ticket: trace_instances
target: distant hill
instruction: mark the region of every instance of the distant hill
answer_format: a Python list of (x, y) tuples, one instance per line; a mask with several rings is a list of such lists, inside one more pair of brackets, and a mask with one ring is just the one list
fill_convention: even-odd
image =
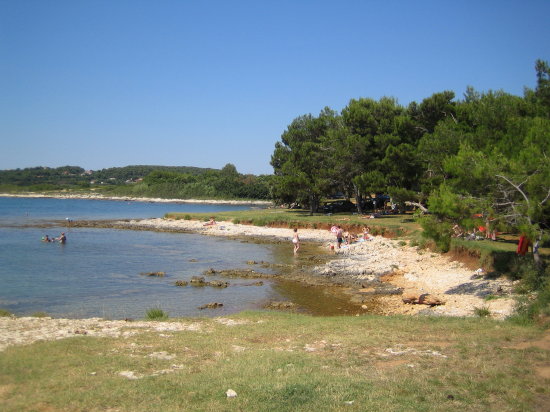
[(0, 185), (32, 186), (37, 185), (76, 185), (89, 184), (93, 182), (100, 182), (116, 184), (120, 184), (129, 181), (136, 181), (145, 177), (153, 171), (166, 171), (185, 174), (198, 175), (211, 171), (216, 171), (217, 169), (182, 166), (129, 165), (131, 166), (109, 168), (98, 170), (86, 170), (78, 166), (65, 166), (56, 168), (42, 167), (36, 167), (20, 169), (0, 170)]

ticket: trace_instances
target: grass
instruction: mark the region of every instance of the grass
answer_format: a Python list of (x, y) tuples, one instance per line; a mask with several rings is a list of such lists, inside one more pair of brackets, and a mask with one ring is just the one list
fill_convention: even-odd
[[(538, 364), (550, 362), (549, 350), (526, 346), (524, 342), (539, 339), (543, 333), (540, 329), (485, 319), (386, 317), (373, 316), (320, 318), (293, 314), (247, 312), (231, 318), (238, 324), (226, 325), (211, 319), (201, 319), (199, 331), (165, 332), (143, 332), (116, 339), (85, 336), (9, 348), (0, 354), (0, 403), (3, 411), (89, 410), (148, 411), (152, 410), (173, 411), (309, 411), (313, 410), (332, 411), (446, 411), (450, 410), (483, 411), (536, 410), (537, 405), (550, 398), (550, 385), (535, 374)], [(129, 379), (120, 375), (122, 371), (132, 372), (138, 379)], [(225, 392), (232, 388), (238, 396), (228, 400)]]
[(479, 317), (488, 317), (492, 314), (491, 313), (488, 307), (484, 306), (482, 307), (475, 307), (474, 310), (474, 314)]
[(4, 309), (0, 309), (0, 317), (10, 317), (14, 315), (10, 312)]
[[(218, 221), (230, 221), (234, 223), (250, 224), (260, 226), (288, 227), (328, 229), (335, 224), (354, 230), (359, 231), (365, 226), (370, 226), (372, 234), (379, 234), (386, 233), (393, 236), (401, 236), (419, 232), (420, 226), (416, 222), (406, 219), (401, 215), (390, 215), (375, 219), (367, 219), (358, 214), (342, 213), (327, 215), (316, 213), (310, 216), (309, 211), (272, 208), (274, 209), (259, 209), (239, 211), (217, 212), (214, 217)], [(167, 213), (166, 218), (208, 221), (212, 215), (211, 213)]]
[(151, 308), (146, 311), (146, 318), (149, 320), (155, 320), (159, 321), (168, 319), (169, 315), (160, 308)]

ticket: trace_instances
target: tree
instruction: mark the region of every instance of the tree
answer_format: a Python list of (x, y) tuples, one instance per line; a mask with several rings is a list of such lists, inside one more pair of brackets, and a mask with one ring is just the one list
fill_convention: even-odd
[(303, 203), (309, 206), (311, 215), (317, 211), (321, 197), (327, 193), (331, 185), (331, 181), (328, 175), (328, 158), (323, 142), (328, 131), (336, 125), (338, 114), (327, 107), (321, 111), (319, 116), (315, 117), (310, 114), (301, 116), (293, 120), (281, 137), (281, 142), (277, 142), (271, 160), (271, 164), (277, 177), (275, 193), (281, 201), (292, 199)]

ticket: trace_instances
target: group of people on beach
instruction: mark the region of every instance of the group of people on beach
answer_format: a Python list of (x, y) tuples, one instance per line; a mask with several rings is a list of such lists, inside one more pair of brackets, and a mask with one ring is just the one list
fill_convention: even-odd
[[(356, 235), (348, 231), (344, 231), (341, 226), (337, 225), (333, 225), (330, 230), (336, 237), (336, 246), (339, 250), (344, 243), (348, 245), (358, 241), (363, 241), (372, 240), (370, 233), (370, 229), (368, 226), (364, 226), (362, 233)], [(297, 228), (295, 228), (292, 240), (294, 247), (294, 254), (296, 254), (300, 248), (300, 241)], [(334, 245), (331, 245), (331, 249), (334, 249)]]
[(61, 233), (59, 237), (55, 238), (56, 237), (51, 238), (47, 235), (43, 236), (42, 239), (43, 242), (58, 242), (64, 244), (66, 243), (66, 236), (64, 232), (62, 233)]
[(336, 237), (336, 246), (339, 250), (344, 243), (348, 245), (358, 241), (365, 241), (371, 239), (370, 233), (370, 229), (368, 226), (364, 226), (362, 233), (356, 235), (349, 231), (344, 231), (341, 226), (337, 225), (333, 225), (330, 230)]

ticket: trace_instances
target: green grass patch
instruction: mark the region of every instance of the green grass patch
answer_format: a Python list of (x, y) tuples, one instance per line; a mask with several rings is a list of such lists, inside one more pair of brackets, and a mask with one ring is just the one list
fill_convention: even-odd
[[(180, 411), (244, 410), (249, 411), (372, 411), (533, 410), (540, 400), (550, 397), (550, 389), (534, 372), (536, 366), (550, 360), (549, 351), (533, 347), (525, 347), (525, 342), (540, 340), (543, 333), (540, 329), (486, 319), (387, 317), (372, 316), (320, 318), (294, 314), (252, 312), (233, 316), (231, 326), (208, 318), (193, 321), (200, 326), (198, 330), (175, 332), (143, 332), (116, 339), (85, 336), (9, 348), (0, 354), (0, 399), (3, 411), (61, 410)], [(228, 400), (225, 392), (232, 388), (238, 396)]]
[(151, 308), (146, 311), (146, 318), (149, 320), (155, 320), (159, 321), (168, 319), (169, 315), (160, 308)]

